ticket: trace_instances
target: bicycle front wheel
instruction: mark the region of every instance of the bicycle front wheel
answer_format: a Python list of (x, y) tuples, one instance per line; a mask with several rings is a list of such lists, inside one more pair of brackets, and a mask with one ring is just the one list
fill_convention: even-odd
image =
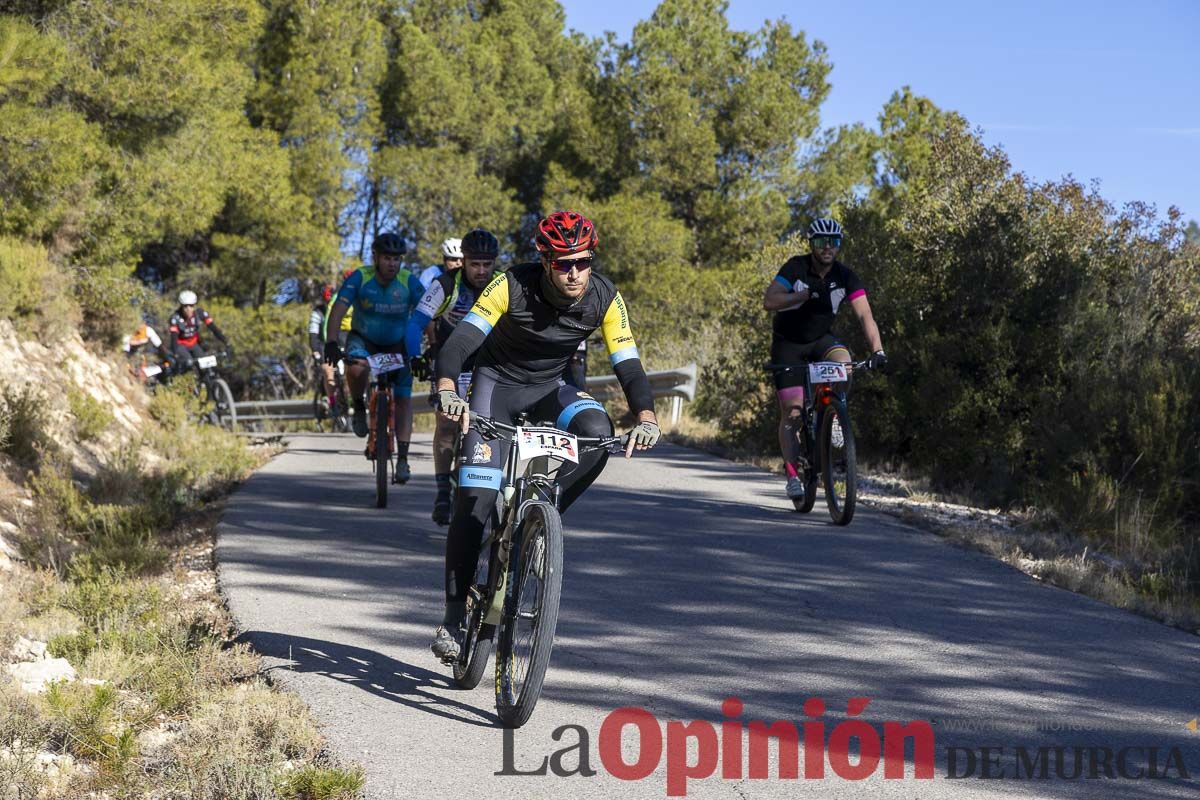
[(390, 411), (387, 393), (383, 391), (376, 392), (374, 413), (375, 417), (374, 452), (374, 465), (376, 481), (376, 508), (386, 508), (389, 480), (390, 452), (391, 440), (389, 420)]
[(218, 421), (231, 429), (236, 429), (236, 409), (230, 388), (224, 379), (216, 378), (213, 383), (213, 398)]
[(520, 727), (529, 719), (539, 698), (550, 657), (557, 620), (562, 586), (563, 552), (562, 524), (558, 511), (548, 503), (531, 504), (521, 527), (518, 548), (514, 548), (509, 563), (508, 593), (498, 632), (496, 667), (496, 703), (498, 715), (503, 724), (513, 728)]
[(834, 401), (825, 409), (818, 438), (820, 450), (827, 505), (833, 522), (838, 525), (847, 525), (853, 518), (856, 502), (856, 449), (847, 406), (842, 401)]

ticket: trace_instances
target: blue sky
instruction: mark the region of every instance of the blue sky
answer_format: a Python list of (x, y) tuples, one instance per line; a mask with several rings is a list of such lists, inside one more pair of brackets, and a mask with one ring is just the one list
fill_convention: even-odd
[[(731, 0), (727, 14), (734, 29), (757, 29), (764, 20), (783, 17), (826, 45), (832, 66), (830, 96), (822, 107), (823, 127), (861, 121), (875, 127), (879, 111), (893, 91), (906, 84), (944, 108), (957, 111), (983, 130), (987, 143), (1003, 145), (1015, 168), (1038, 180), (1055, 179), (1069, 173), (1084, 181), (1099, 180), (1101, 194), (1117, 205), (1136, 200), (1154, 203), (1162, 215), (1171, 204), (1180, 207), (1186, 218), (1200, 220), (1200, 0), (1144, 0), (1135, 4), (1098, 0), (1019, 0), (990, 4), (944, 0), (810, 2), (806, 0)], [(609, 29), (627, 42), (636, 21), (649, 17), (657, 3), (646, 0), (562, 0), (569, 27), (597, 37)]]

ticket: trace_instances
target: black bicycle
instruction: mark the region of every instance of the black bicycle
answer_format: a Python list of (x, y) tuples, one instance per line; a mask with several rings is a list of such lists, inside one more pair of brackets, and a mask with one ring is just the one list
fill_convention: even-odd
[[(559, 610), (563, 567), (563, 530), (559, 510), (560, 488), (556, 476), (564, 461), (577, 461), (581, 453), (602, 449), (621, 452), (625, 437), (581, 438), (553, 427), (525, 427), (523, 416), (515, 427), (471, 412), (470, 418), (487, 440), (507, 437), (511, 444), (506, 463), (504, 482), (483, 540), (475, 580), (468, 592), (464, 644), (453, 667), (455, 683), (464, 688), (476, 688), (482, 677), (494, 644), (496, 652), (496, 706), (499, 718), (507, 727), (520, 727), (529, 719), (539, 698), (550, 657)], [(526, 459), (525, 469), (518, 474), (518, 463)]]
[(396, 441), (395, 411), (396, 403), (393, 387), (394, 373), (404, 368), (406, 359), (400, 354), (380, 353), (365, 358), (370, 368), (371, 385), (367, 407), (368, 421), (368, 434), (365, 455), (372, 463), (376, 481), (376, 508), (386, 508), (389, 483), (397, 483), (395, 467)]
[(231, 391), (226, 381), (218, 376), (217, 369), (218, 360), (228, 357), (226, 350), (195, 357), (193, 363), (205, 392), (205, 401), (213, 408), (201, 418), (210, 423), (235, 428), (237, 423), (236, 410)]
[(833, 522), (838, 525), (847, 525), (853, 518), (857, 496), (856, 450), (847, 399), (850, 380), (854, 370), (870, 368), (869, 360), (851, 363), (833, 362), (815, 362), (804, 364), (768, 364), (764, 367), (773, 374), (803, 369), (805, 389), (801, 425), (794, 427), (800, 455), (797, 471), (802, 477), (805, 493), (803, 500), (792, 500), (796, 511), (806, 513), (813, 509), (818, 481), (823, 478), (827, 505)]
[(324, 376), (318, 366), (317, 373), (318, 387), (315, 391), (313, 405), (314, 417), (319, 424), (323, 425), (324, 420), (329, 419), (334, 433), (345, 433), (351, 431), (351, 408), (345, 381), (345, 361), (340, 359), (334, 367), (334, 385), (332, 393), (327, 393), (324, 383)]

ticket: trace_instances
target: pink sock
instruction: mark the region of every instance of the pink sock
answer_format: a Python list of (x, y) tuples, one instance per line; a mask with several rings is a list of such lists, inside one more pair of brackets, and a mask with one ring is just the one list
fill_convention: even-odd
[(796, 468), (792, 463), (788, 462), (789, 463), (785, 463), (785, 467), (787, 474), (789, 478), (798, 477), (798, 474)]

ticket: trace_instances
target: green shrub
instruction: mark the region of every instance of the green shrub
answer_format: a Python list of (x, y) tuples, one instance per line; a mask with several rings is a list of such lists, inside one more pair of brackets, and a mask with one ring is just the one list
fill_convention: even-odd
[(324, 767), (313, 765), (306, 765), (281, 777), (277, 782), (276, 790), (284, 800), (350, 800), (360, 796), (365, 780), (363, 771), (360, 766), (349, 770), (336, 767)]
[(83, 332), (89, 340), (112, 346), (118, 345), (124, 335), (134, 330), (140, 321), (137, 310), (140, 299), (143, 305), (148, 299), (148, 289), (129, 276), (129, 269), (122, 265), (107, 267), (93, 267), (76, 265), (73, 284), (78, 305), (83, 311), (81, 326)]
[(93, 440), (100, 436), (114, 421), (114, 415), (104, 404), (77, 387), (70, 386), (67, 395), (76, 435), (80, 441), (85, 442)]
[(221, 365), (222, 374), (227, 380), (235, 397), (265, 399), (303, 395), (311, 391), (311, 362), (305, 332), (309, 311), (308, 305), (298, 303), (281, 306), (269, 303), (251, 307), (238, 307), (227, 299), (219, 297), (201, 301), (229, 339), (234, 351), (233, 360)]
[(7, 748), (11, 751), (0, 759), (0, 798), (36, 798), (45, 783), (44, 773), (37, 764), (35, 758), (37, 752), (45, 747), (53, 728), (42, 714), (42, 704), (24, 692), (5, 675), (0, 680), (0, 751)]
[(54, 456), (58, 451), (58, 446), (50, 433), (50, 419), (46, 409), (47, 397), (32, 385), (17, 386), (9, 385), (0, 390), (0, 446), (4, 452), (23, 465), (29, 467), (36, 466), (44, 456)]
[(120, 706), (120, 697), (116, 689), (109, 685), (98, 685), (53, 683), (44, 698), (53, 737), (57, 738), (68, 752), (79, 758), (86, 759), (97, 766), (101, 782), (112, 784), (126, 780), (136, 766), (137, 750), (136, 731), (129, 724), (124, 711)]
[(0, 319), (10, 319), (21, 333), (42, 338), (58, 338), (76, 327), (77, 311), (68, 291), (68, 280), (61, 269), (52, 264), (45, 249), (39, 245), (31, 244), (6, 236), (0, 236)]
[(129, 498), (123, 504), (93, 503), (67, 475), (64, 467), (48, 465), (30, 478), (30, 486), (45, 515), (50, 517), (42, 524), (44, 536), (51, 538), (58, 534), (55, 523), (68, 533), (75, 535), (78, 552), (74, 559), (84, 559), (92, 566), (120, 568), (136, 574), (157, 570), (165, 563), (165, 551), (156, 539), (157, 532), (173, 520), (171, 507), (164, 502), (152, 502), (159, 493), (150, 488), (144, 496)]

